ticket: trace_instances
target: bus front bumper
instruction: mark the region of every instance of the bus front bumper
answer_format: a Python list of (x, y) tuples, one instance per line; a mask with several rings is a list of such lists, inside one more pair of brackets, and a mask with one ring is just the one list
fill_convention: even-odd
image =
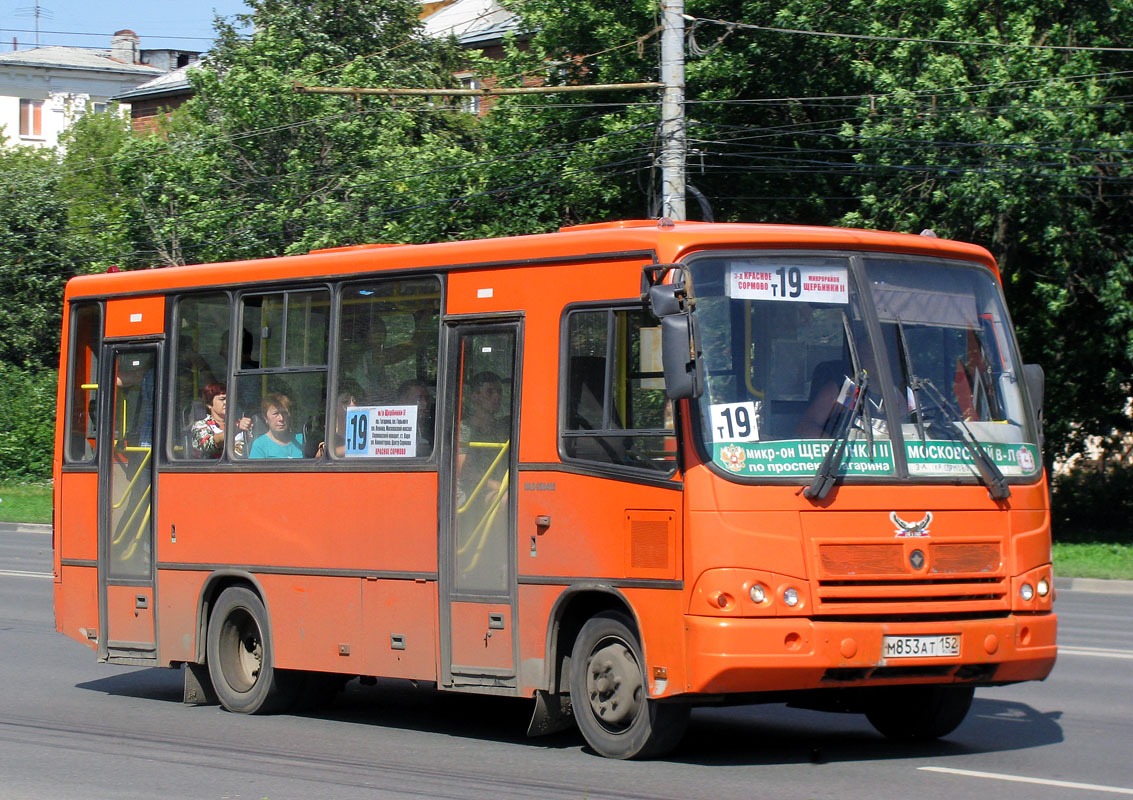
[[(1057, 655), (1056, 641), (1057, 617), (1052, 613), (989, 619), (900, 623), (827, 621), (804, 618), (725, 618), (686, 615), (688, 665), (686, 693), (736, 694), (917, 683), (972, 683), (986, 685), (1043, 679), (1051, 672)], [(959, 654), (951, 656), (883, 657), (883, 638), (888, 637), (959, 637)]]

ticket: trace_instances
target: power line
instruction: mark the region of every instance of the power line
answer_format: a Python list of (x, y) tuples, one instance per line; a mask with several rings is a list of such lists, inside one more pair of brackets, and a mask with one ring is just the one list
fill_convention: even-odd
[(1092, 52), (1133, 52), (1133, 48), (1125, 47), (1056, 45), (1045, 45), (922, 38), (845, 33), (771, 27), (710, 18), (687, 17), (693, 24), (693, 32), (696, 26), (703, 24), (712, 24), (725, 26), (730, 30), (751, 30), (784, 34), (859, 40), (981, 47), (1009, 49)]
[[(83, 32), (67, 31), (39, 30), (38, 34), (46, 34), (72, 36), (99, 37), (107, 39), (111, 38), (113, 34), (108, 32)], [(213, 41), (216, 37), (204, 37), (173, 35), (155, 34), (147, 34), (146, 38), (155, 39), (193, 40), (202, 41)], [(25, 33), (37, 33), (37, 31), (26, 29), (0, 28), (0, 32)]]

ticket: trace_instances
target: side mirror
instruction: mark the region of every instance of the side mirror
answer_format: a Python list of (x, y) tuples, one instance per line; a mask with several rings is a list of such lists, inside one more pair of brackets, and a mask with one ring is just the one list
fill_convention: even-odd
[(1040, 364), (1023, 364), (1023, 376), (1034, 410), (1038, 427), (1039, 445), (1042, 446), (1043, 432), (1042, 434), (1044, 393), (1045, 389), (1045, 373)]
[(1028, 393), (1031, 399), (1036, 414), (1041, 420), (1043, 407), (1045, 380), (1045, 373), (1040, 364), (1023, 364), (1023, 374)]
[(658, 319), (678, 314), (683, 312), (681, 301), (677, 294), (681, 292), (681, 288), (673, 284), (661, 284), (650, 287), (648, 296), (652, 312)]
[(662, 325), (662, 359), (666, 391), (669, 397), (674, 400), (699, 397), (703, 387), (703, 367), (696, 348), (696, 338), (693, 319), (687, 312), (663, 317), (661, 321)]

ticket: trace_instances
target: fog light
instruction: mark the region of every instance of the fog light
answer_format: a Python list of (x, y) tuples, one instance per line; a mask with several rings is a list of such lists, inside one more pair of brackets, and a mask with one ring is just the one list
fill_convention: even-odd
[(751, 588), (749, 593), (752, 601), (756, 604), (762, 604), (766, 598), (766, 593), (764, 587), (759, 584), (754, 584)]
[(1024, 583), (1021, 587), (1020, 592), (1021, 598), (1026, 602), (1031, 601), (1034, 595), (1034, 588), (1028, 583)]
[(1040, 597), (1045, 597), (1049, 594), (1050, 586), (1046, 578), (1038, 580), (1037, 587), (1037, 592)]
[(789, 607), (793, 607), (797, 605), (799, 601), (798, 590), (792, 587), (786, 589), (783, 594), (783, 602)]

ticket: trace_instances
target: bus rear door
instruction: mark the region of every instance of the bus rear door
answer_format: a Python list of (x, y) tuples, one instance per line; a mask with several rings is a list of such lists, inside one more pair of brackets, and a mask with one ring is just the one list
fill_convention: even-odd
[(99, 628), (98, 649), (99, 659), (116, 663), (154, 663), (156, 659), (154, 604), (154, 448), (160, 363), (160, 344), (118, 343), (104, 345), (102, 359), (104, 370), (101, 383), (112, 391), (103, 392), (98, 429), (99, 476), (98, 515)]

